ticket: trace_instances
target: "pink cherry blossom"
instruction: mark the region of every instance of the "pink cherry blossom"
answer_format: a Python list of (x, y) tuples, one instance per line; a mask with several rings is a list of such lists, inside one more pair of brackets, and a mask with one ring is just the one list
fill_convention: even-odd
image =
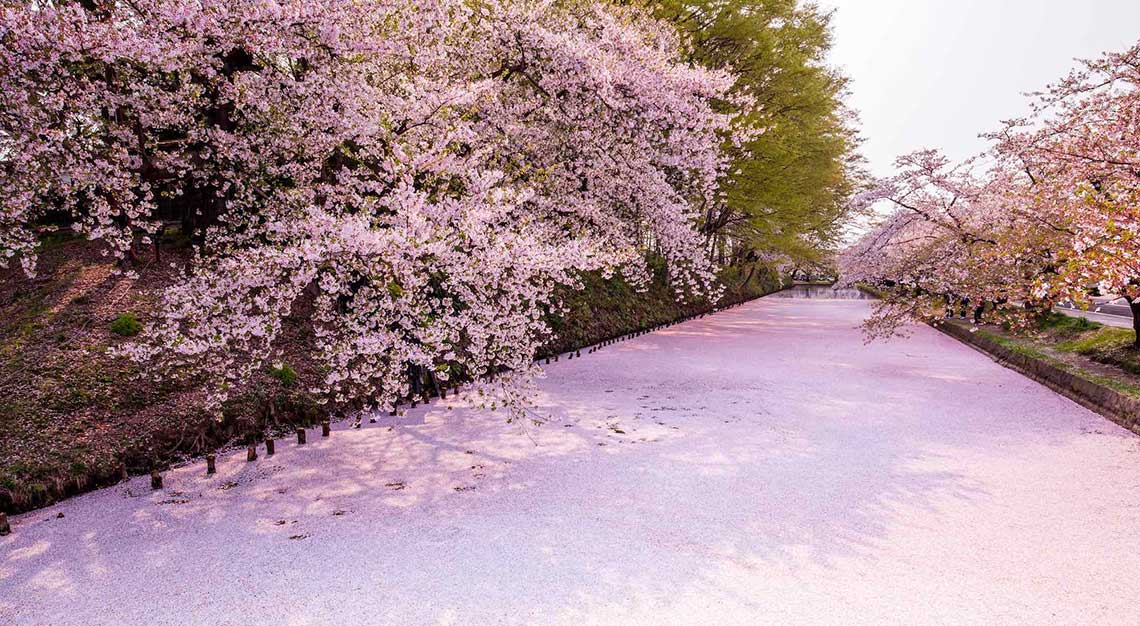
[(285, 319), (305, 308), (314, 328), (313, 352), (325, 373), (313, 390), (339, 407), (392, 406), (408, 393), (408, 365), (482, 380), (502, 371), (485, 397), (523, 412), (536, 349), (551, 337), (545, 313), (560, 310), (554, 287), (575, 284), (579, 271), (600, 270), (644, 282), (647, 249), (667, 259), (670, 280), (681, 296), (716, 296), (712, 271), (695, 226), (698, 206), (718, 201), (717, 186), (727, 167), (722, 145), (734, 132), (732, 119), (713, 108), (732, 86), (732, 76), (691, 66), (673, 26), (655, 21), (640, 9), (597, 3), (431, 0), (138, 0), (129, 2), (8, 5), (0, 12), (0, 153), (6, 155), (0, 181), (0, 258), (35, 272), (35, 228), (48, 214), (69, 216), (75, 228), (124, 258), (157, 233), (171, 205), (194, 207), (188, 221), (196, 254), (183, 279), (164, 292), (161, 317), (126, 352), (160, 376), (199, 376), (211, 382), (214, 409), (274, 359)]
[(972, 309), (985, 304), (1010, 311), (1049, 310), (1054, 303), (1066, 300), (1085, 303), (1092, 288), (1134, 301), (1134, 316), (1140, 325), (1140, 185), (1140, 45), (1084, 63), (1064, 79), (1033, 96), (1029, 116), (1006, 122), (999, 131), (987, 135), (994, 143), (990, 152), (960, 164), (952, 164), (935, 151), (922, 151), (899, 159), (899, 174), (878, 184), (876, 197), (888, 198), (896, 210), (844, 254), (843, 263), (847, 280), (887, 286), (890, 292), (870, 324), (872, 330), (890, 333), (905, 319), (932, 319), (967, 302)]

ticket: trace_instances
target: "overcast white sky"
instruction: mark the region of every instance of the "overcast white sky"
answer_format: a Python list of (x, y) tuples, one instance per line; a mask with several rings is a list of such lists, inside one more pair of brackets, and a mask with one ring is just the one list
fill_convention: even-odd
[(861, 113), (865, 143), (863, 151), (876, 175), (890, 174), (895, 156), (923, 147), (941, 147), (951, 158), (965, 158), (987, 147), (977, 134), (998, 128), (1000, 120), (1023, 115), (1027, 110), (1024, 92), (1037, 90), (1063, 76), (1076, 58), (1096, 57), (1101, 51), (1122, 49), (1140, 40), (1140, 0), (818, 0), (821, 7), (838, 9), (834, 22), (835, 44), (831, 59), (853, 79), (851, 104)]

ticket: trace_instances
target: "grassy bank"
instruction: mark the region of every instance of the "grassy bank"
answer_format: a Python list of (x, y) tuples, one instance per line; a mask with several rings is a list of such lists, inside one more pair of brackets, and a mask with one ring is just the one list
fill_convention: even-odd
[[(1032, 321), (1027, 329), (1020, 323), (1015, 333), (1009, 323), (987, 323), (976, 327), (963, 320), (939, 320), (937, 324), (947, 323), (959, 326), (970, 333), (989, 340), (1012, 352), (1045, 363), (1093, 384), (1109, 388), (1129, 397), (1140, 399), (1140, 351), (1134, 347), (1135, 332), (1130, 329), (1106, 326), (1088, 319), (1052, 312)], [(876, 287), (860, 284), (857, 288), (880, 299), (887, 295)]]
[[(298, 311), (283, 340), (286, 368), (267, 371), (229, 407), (220, 423), (201, 411), (203, 390), (193, 381), (158, 385), (138, 378), (135, 366), (107, 355), (109, 348), (127, 340), (153, 315), (159, 291), (175, 277), (169, 263), (183, 264), (185, 251), (175, 239), (164, 242), (161, 259), (142, 263), (139, 280), (127, 280), (88, 241), (62, 238), (45, 244), (37, 277), (29, 280), (19, 270), (0, 271), (0, 510), (14, 512), (42, 506), (68, 496), (120, 480), (124, 473), (144, 473), (240, 441), (251, 432), (282, 432), (296, 425), (310, 425), (326, 416), (305, 390), (319, 373), (304, 349), (308, 342), (305, 311)], [(657, 266), (655, 280), (647, 292), (637, 293), (621, 279), (605, 280), (596, 275), (585, 276), (585, 290), (566, 293), (570, 314), (551, 321), (560, 334), (548, 350), (563, 351), (709, 309), (710, 303), (677, 304), (665, 283), (664, 269)], [(756, 297), (779, 287), (776, 277), (758, 272), (745, 277), (729, 269), (725, 273), (726, 303)]]
[(1135, 332), (1129, 329), (1111, 327), (1079, 317), (1072, 317), (1058, 313), (1051, 313), (1037, 321), (1028, 331), (1015, 333), (999, 326), (984, 326), (976, 332), (1013, 351), (1047, 362), (1097, 384), (1103, 385), (1130, 396), (1140, 397), (1140, 351), (1133, 347)]

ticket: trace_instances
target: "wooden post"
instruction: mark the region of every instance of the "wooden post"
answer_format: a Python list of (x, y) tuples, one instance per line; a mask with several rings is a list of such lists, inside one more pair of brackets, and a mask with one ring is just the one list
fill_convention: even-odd
[(581, 356), (581, 351), (579, 350), (577, 350), (575, 354), (576, 357), (580, 358)]
[(274, 455), (275, 451), (275, 444), (274, 439), (266, 437), (265, 441), (266, 447), (266, 456), (270, 456)]
[(0, 511), (0, 536), (7, 535), (11, 533), (11, 529), (6, 513)]
[(253, 462), (258, 458), (256, 444), (250, 444), (247, 449), (247, 462)]
[(297, 441), (298, 445), (304, 445), (306, 442), (306, 432), (304, 428), (296, 428)]
[(330, 437), (330, 420), (325, 420), (321, 422), (322, 432), (322, 437)]
[(163, 479), (161, 474), (156, 468), (150, 472), (152, 490), (158, 490), (163, 488)]
[(212, 453), (206, 455), (205, 458), (207, 466), (207, 470), (206, 471), (207, 475), (212, 475), (216, 473), (216, 455)]

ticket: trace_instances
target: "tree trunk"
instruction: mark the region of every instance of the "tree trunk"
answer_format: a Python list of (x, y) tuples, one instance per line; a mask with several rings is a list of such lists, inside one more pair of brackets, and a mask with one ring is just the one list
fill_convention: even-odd
[(750, 269), (749, 273), (745, 278), (740, 284), (738, 288), (743, 289), (750, 282), (754, 275), (756, 270), (756, 266), (757, 265), (753, 264)]
[(1128, 302), (1132, 316), (1132, 325), (1135, 335), (1133, 347), (1140, 350), (1140, 299), (1125, 298)]

